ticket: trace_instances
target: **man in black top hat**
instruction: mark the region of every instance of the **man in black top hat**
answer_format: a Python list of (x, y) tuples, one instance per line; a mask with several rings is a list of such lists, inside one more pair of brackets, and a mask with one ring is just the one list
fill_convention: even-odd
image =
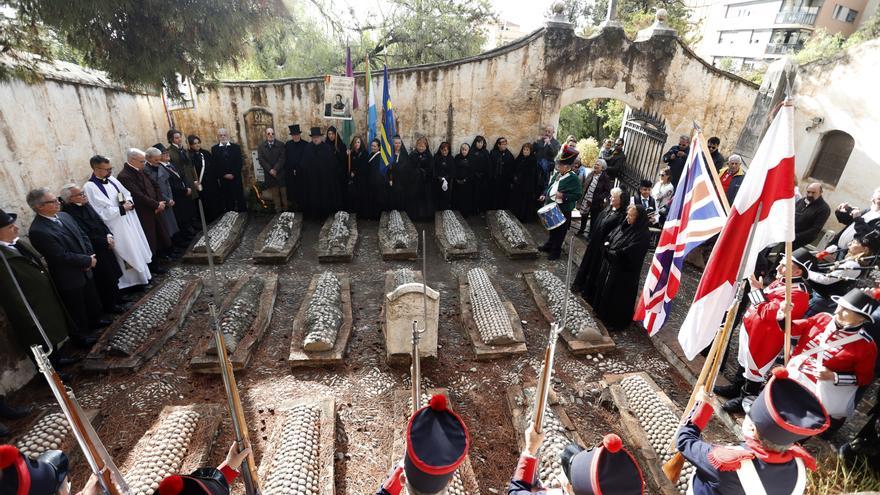
[(311, 142), (306, 144), (303, 154), (300, 169), (304, 170), (307, 180), (307, 190), (305, 194), (305, 213), (310, 216), (321, 219), (342, 209), (343, 205), (343, 198), (336, 166), (336, 161), (333, 151), (328, 144), (324, 142), (320, 127), (312, 127), (310, 131)]
[(241, 148), (238, 144), (230, 142), (230, 137), (227, 129), (221, 127), (218, 131), (218, 143), (211, 148), (211, 155), (220, 176), (221, 199), (224, 211), (246, 211), (247, 207), (244, 197), (242, 177), (243, 157)]
[(306, 191), (307, 179), (301, 166), (304, 153), (307, 143), (301, 139), (301, 130), (299, 124), (289, 125), (290, 140), (285, 145), (285, 162), (284, 166), (287, 197), (291, 210), (304, 211), (304, 199)]
[(778, 368), (762, 392), (755, 401), (742, 425), (744, 444), (739, 446), (723, 446), (709, 443), (702, 439), (702, 433), (714, 413), (705, 393), (700, 394), (687, 422), (678, 430), (676, 443), (678, 451), (697, 469), (688, 492), (694, 495), (785, 494), (802, 493), (806, 481), (806, 469), (816, 470), (816, 462), (806, 450), (796, 443), (827, 430), (830, 422), (828, 415), (819, 399), (809, 390), (789, 377), (785, 369)]
[(59, 450), (48, 450), (35, 459), (28, 458), (12, 445), (0, 445), (0, 495), (68, 495), (70, 491), (70, 481), (68, 477), (69, 463), (67, 456)]
[(400, 495), (405, 487), (408, 495), (433, 495), (444, 494), (456, 471), (468, 454), (469, 438), (467, 428), (460, 416), (448, 408), (446, 396), (435, 395), (430, 398), (429, 404), (415, 412), (410, 419), (406, 431), (406, 456), (403, 462), (395, 468), (376, 493), (376, 495)]
[[(602, 444), (590, 450), (586, 450), (575, 444), (570, 444), (559, 454), (565, 480), (561, 480), (564, 493), (570, 495), (614, 494), (619, 495), (640, 495), (644, 493), (644, 482), (641, 470), (636, 460), (622, 445), (621, 439), (615, 434), (608, 434), (603, 439)], [(541, 482), (537, 478), (539, 461), (536, 454), (543, 442), (544, 435), (535, 432), (531, 424), (525, 433), (526, 441), (526, 449), (520, 456), (517, 468), (508, 486), (507, 495), (545, 494), (550, 492), (541, 490)]]

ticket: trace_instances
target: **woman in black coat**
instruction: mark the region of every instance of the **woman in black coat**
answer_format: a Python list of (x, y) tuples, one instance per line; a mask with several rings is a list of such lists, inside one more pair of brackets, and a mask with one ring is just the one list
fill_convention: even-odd
[(490, 178), (491, 172), (489, 153), (486, 140), (483, 136), (479, 135), (472, 142), (469, 153), (469, 160), (473, 173), (472, 187), (474, 195), (473, 203), (475, 212), (482, 213), (490, 207), (491, 197), (489, 193), (491, 182)]
[(386, 205), (385, 211), (394, 210), (400, 210), (405, 211), (407, 207), (412, 201), (415, 193), (412, 189), (417, 180), (410, 165), (408, 152), (399, 135), (395, 135), (392, 140), (392, 152), (389, 181), (391, 193)]
[(348, 170), (348, 158), (347, 147), (338, 134), (335, 126), (329, 126), (325, 138), (325, 142), (330, 148), (335, 158), (334, 167), (334, 173), (338, 182), (338, 194), (342, 195), (337, 202), (341, 205), (340, 209), (344, 209), (348, 206), (345, 201), (345, 194), (348, 188), (349, 175)]
[(367, 185), (368, 194), (363, 205), (363, 214), (364, 218), (373, 219), (378, 219), (382, 211), (385, 211), (390, 192), (391, 168), (382, 173), (383, 165), (380, 149), (381, 145), (379, 139), (374, 139), (370, 144), (369, 158), (367, 164)]
[(640, 205), (630, 205), (627, 209), (625, 221), (610, 232), (603, 246), (603, 258), (596, 284), (597, 289), (595, 309), (600, 319), (611, 329), (621, 329), (627, 327), (632, 321), (636, 300), (638, 296), (641, 272), (647, 252), (650, 246), (651, 234), (649, 230), (649, 220), (647, 211)]
[(434, 156), (433, 165), (433, 179), (432, 183), (433, 204), (435, 210), (444, 210), (452, 208), (452, 191), (454, 180), (453, 176), (454, 168), (454, 159), (451, 153), (451, 145), (447, 142), (442, 142)]
[(508, 204), (511, 211), (521, 222), (526, 223), (536, 219), (539, 206), (538, 199), (541, 188), (539, 181), (541, 176), (539, 172), (539, 166), (531, 143), (524, 143), (513, 165), (513, 174), (511, 181)]
[(608, 234), (623, 222), (625, 211), (622, 204), (622, 189), (615, 188), (610, 192), (610, 204), (599, 213), (593, 221), (593, 225), (590, 230), (588, 245), (581, 262), (576, 276), (571, 288), (575, 293), (580, 292), (586, 301), (592, 305), (595, 303), (596, 287), (603, 254), (602, 248)]
[(464, 216), (475, 214), (475, 178), (472, 159), (470, 155), (470, 146), (466, 143), (462, 143), (459, 154), (455, 158), (454, 162), (452, 192), (452, 201), (453, 209), (458, 210)]
[[(200, 182), (201, 188), (198, 193), (198, 197), (202, 200), (207, 222), (211, 222), (221, 214), (222, 210), (220, 191), (220, 175), (212, 161), (211, 153), (201, 147), (201, 139), (195, 135), (190, 135), (186, 138), (189, 146), (188, 157), (195, 170), (196, 177)], [(193, 215), (198, 215), (197, 204)]]
[(350, 174), (352, 185), (350, 189), (353, 193), (350, 199), (350, 207), (349, 211), (355, 212), (359, 217), (366, 218), (368, 208), (368, 204), (371, 200), (369, 176), (369, 156), (360, 136), (354, 136), (351, 141), (348, 152), (350, 157), (351, 165), (351, 172)]
[(434, 211), (431, 201), (431, 195), (428, 188), (431, 183), (433, 164), (433, 159), (427, 139), (423, 137), (419, 137), (416, 142), (415, 149), (409, 154), (409, 162), (412, 178), (412, 195), (406, 209), (408, 214), (413, 221), (429, 220)]
[(490, 155), (490, 175), (491, 185), (489, 190), (490, 196), (490, 200), (489, 209), (499, 210), (508, 208), (510, 191), (514, 173), (514, 166), (515, 158), (509, 150), (507, 138), (499, 137), (496, 141)]

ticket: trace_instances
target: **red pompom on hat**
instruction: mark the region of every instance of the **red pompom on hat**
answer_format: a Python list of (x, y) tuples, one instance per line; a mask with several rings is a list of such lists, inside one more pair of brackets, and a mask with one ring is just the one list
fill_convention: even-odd
[(615, 453), (621, 450), (622, 446), (622, 441), (618, 435), (614, 434), (607, 434), (603, 439), (603, 446), (611, 453)]
[(874, 288), (868, 290), (869, 295), (874, 299), (880, 300), (880, 288)]
[(5, 469), (15, 464), (19, 458), (20, 454), (18, 449), (12, 445), (0, 445), (0, 470)]
[(433, 395), (429, 401), (429, 406), (432, 410), (437, 411), (445, 411), (448, 409), (447, 400), (445, 396), (441, 394)]
[(773, 376), (779, 379), (785, 379), (789, 377), (789, 374), (787, 369), (782, 367), (778, 367), (772, 370), (772, 372)]
[(173, 475), (167, 477), (160, 482), (157, 492), (160, 495), (178, 495), (183, 491), (184, 485), (184, 481), (182, 477), (178, 475)]

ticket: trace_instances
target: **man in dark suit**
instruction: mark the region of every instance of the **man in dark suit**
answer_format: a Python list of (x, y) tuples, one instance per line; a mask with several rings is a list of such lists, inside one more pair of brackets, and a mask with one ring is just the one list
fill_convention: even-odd
[(651, 191), (653, 185), (651, 181), (647, 179), (640, 180), (639, 195), (631, 197), (630, 204), (641, 205), (647, 212), (651, 224), (656, 226), (659, 222), (659, 213), (657, 208), (656, 201), (651, 195)]
[(677, 186), (680, 178), (683, 172), (689, 150), (690, 141), (690, 137), (686, 135), (681, 135), (679, 139), (678, 145), (672, 146), (667, 153), (662, 156), (662, 161), (670, 166), (671, 180), (672, 184)]
[(273, 127), (265, 130), (266, 140), (258, 147), (258, 161), (264, 172), (264, 187), (265, 193), (272, 201), (276, 212), (279, 212), (288, 210), (287, 198), (287, 190), (284, 173), (285, 157), (285, 149), (284, 144), (276, 139)]
[(43, 187), (29, 192), (26, 197), (27, 204), (37, 213), (29, 230), (29, 237), (34, 247), (44, 256), (53, 280), (69, 313), (77, 325), (77, 335), (89, 335), (91, 330), (109, 325), (110, 321), (101, 319), (102, 307), (93, 278), (93, 269), (96, 265), (97, 261), (91, 242), (79, 227), (75, 219), (66, 213), (60, 211), (60, 204), (56, 196)]
[(301, 139), (302, 132), (298, 124), (288, 126), (291, 139), (286, 142), (285, 147), (285, 155), (284, 174), (286, 183), (288, 203), (292, 210), (303, 211), (304, 202), (304, 198), (307, 192), (306, 178), (301, 166), (304, 153), (307, 143)]
[(241, 147), (237, 144), (230, 142), (228, 131), (222, 127), (218, 132), (218, 143), (212, 147), (211, 152), (214, 162), (220, 174), (220, 183), (223, 211), (246, 211), (246, 205), (243, 192), (242, 172), (243, 160)]
[(127, 152), (127, 160), (117, 177), (118, 181), (131, 193), (138, 219), (151, 250), (153, 260), (149, 265), (151, 273), (164, 273), (168, 271), (158, 266), (156, 259), (159, 251), (171, 246), (171, 239), (158, 217), (166, 208), (166, 204), (162, 197), (159, 187), (154, 181), (143, 172), (146, 161), (144, 152), (135, 148), (130, 148)]
[(797, 201), (795, 207), (795, 238), (792, 245), (793, 249), (800, 248), (814, 241), (820, 234), (824, 225), (830, 216), (831, 211), (830, 207), (822, 196), (823, 191), (822, 184), (815, 182), (808, 185), (805, 192), (805, 196)]
[(95, 252), (97, 262), (94, 268), (94, 282), (99, 294), (104, 310), (110, 313), (121, 313), (125, 310), (120, 304), (121, 300), (118, 287), (118, 281), (122, 275), (122, 271), (114, 251), (115, 243), (113, 235), (98, 214), (89, 203), (88, 198), (80, 187), (74, 184), (63, 185), (59, 195), (63, 203), (61, 210), (75, 219), (79, 227), (88, 238)]

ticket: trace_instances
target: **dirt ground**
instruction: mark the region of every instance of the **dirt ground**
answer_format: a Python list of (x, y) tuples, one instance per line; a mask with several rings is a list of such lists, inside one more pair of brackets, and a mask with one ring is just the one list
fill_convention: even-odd
[[(221, 286), (228, 287), (237, 277), (254, 271), (279, 274), (279, 291), (271, 323), (247, 370), (237, 373), (258, 463), (266, 445), (274, 410), (290, 399), (331, 396), (337, 401), (336, 494), (373, 494), (391, 464), (393, 390), (409, 386), (408, 367), (392, 368), (385, 364), (380, 318), (385, 270), (401, 267), (421, 269), (421, 262), (383, 262), (378, 251), (378, 221), (359, 221), (360, 236), (353, 263), (318, 264), (316, 249), (321, 222), (305, 221), (301, 246), (287, 265), (253, 265), (250, 258), (255, 238), (271, 217), (252, 215), (240, 246), (226, 262), (217, 268)], [(548, 328), (519, 274), (522, 270), (549, 269), (564, 278), (564, 261), (508, 260), (493, 242), (483, 216), (467, 219), (479, 242), (480, 259), (444, 262), (433, 237), (434, 223), (417, 224), (418, 230), (427, 229), (428, 284), (441, 292), (439, 358), (421, 363), (425, 387), (446, 387), (472, 435), (471, 459), (482, 493), (502, 493), (516, 464), (518, 449), (504, 398), (509, 385), (532, 381), (540, 364)], [(178, 334), (144, 368), (133, 374), (92, 375), (80, 373), (71, 385), (85, 408), (100, 408), (103, 418), (97, 431), (120, 466), (130, 449), (151, 425), (163, 406), (226, 402), (220, 375), (197, 375), (187, 370), (190, 357), (200, 339), (210, 339), (206, 289), (196, 302)], [(599, 405), (602, 374), (645, 370), (679, 406), (686, 402), (691, 388), (655, 349), (641, 328), (633, 326), (626, 331), (611, 333), (618, 347), (600, 360), (572, 356), (561, 342), (557, 352), (555, 389), (584, 441), (593, 445), (617, 427), (615, 412)], [(327, 270), (346, 272), (351, 276), (354, 327), (344, 366), (291, 370), (287, 363), (292, 323), (312, 274)], [(459, 317), (457, 275), (476, 266), (484, 267), (512, 301), (524, 323), (528, 351), (527, 355), (477, 363)], [(56, 406), (40, 376), (10, 399), (16, 403), (35, 402), (41, 410)], [(232, 438), (228, 417), (221, 427), (212, 460), (220, 463)], [(207, 266), (177, 264), (165, 277), (194, 273), (208, 278)], [(83, 484), (88, 470), (81, 461), (74, 469), (74, 487)], [(536, 241), (543, 242), (546, 234), (539, 225), (528, 225)], [(10, 424), (16, 434), (27, 425), (27, 419)], [(672, 318), (680, 320), (686, 308), (680, 304)]]

